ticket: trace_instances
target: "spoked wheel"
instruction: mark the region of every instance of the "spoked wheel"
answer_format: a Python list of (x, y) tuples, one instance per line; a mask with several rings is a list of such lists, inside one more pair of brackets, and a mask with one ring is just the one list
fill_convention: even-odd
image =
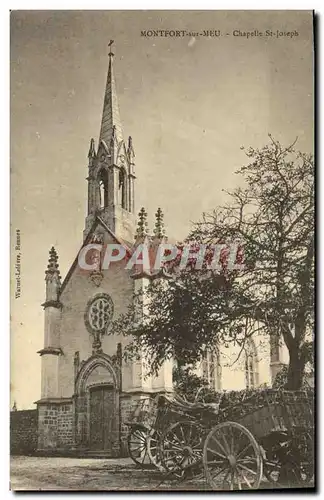
[(128, 448), (129, 454), (133, 461), (138, 465), (143, 468), (148, 467), (151, 463), (147, 448), (147, 441), (149, 434), (149, 430), (144, 426), (139, 425), (135, 426), (132, 426), (130, 431), (128, 435)]
[(205, 474), (207, 481), (213, 490), (232, 490), (257, 489), (261, 483), (263, 465), (261, 451), (257, 442), (251, 433), (243, 426), (234, 422), (226, 422), (218, 425), (211, 430), (206, 439), (203, 450), (203, 461)]
[(161, 437), (159, 433), (157, 431), (153, 430), (149, 435), (147, 439), (147, 447), (148, 455), (152, 464), (159, 470), (162, 472), (166, 471), (165, 470), (161, 462), (160, 438)]
[(167, 472), (178, 478), (181, 478), (201, 468), (203, 439), (203, 429), (197, 423), (188, 421), (180, 421), (170, 426), (163, 434), (160, 439), (161, 461), (162, 465)]

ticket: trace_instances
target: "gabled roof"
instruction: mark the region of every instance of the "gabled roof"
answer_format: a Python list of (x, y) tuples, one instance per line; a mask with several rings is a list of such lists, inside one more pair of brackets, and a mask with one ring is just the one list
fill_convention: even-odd
[(91, 243), (91, 239), (98, 225), (101, 225), (105, 230), (113, 239), (117, 243), (121, 245), (125, 248), (127, 253), (130, 254), (132, 249), (130, 249), (131, 245), (130, 243), (120, 239), (116, 236), (101, 218), (101, 217), (97, 215), (87, 236), (79, 250), (75, 259), (65, 277), (63, 281), (62, 285), (60, 289), (60, 296), (63, 291), (74, 271), (78, 263), (78, 257), (80, 252), (87, 244)]

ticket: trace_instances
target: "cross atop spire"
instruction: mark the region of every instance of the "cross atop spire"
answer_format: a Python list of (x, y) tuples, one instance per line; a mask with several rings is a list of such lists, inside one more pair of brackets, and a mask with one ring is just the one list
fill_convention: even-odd
[(114, 53), (112, 51), (112, 46), (114, 42), (114, 40), (110, 40), (109, 44), (108, 45), (110, 49), (110, 51), (108, 55), (111, 57), (115, 56), (114, 55)]
[[(109, 62), (107, 80), (105, 92), (102, 118), (99, 141), (103, 140), (109, 149), (112, 138), (117, 140), (119, 142), (123, 140), (123, 135), (119, 111), (119, 107), (118, 102), (113, 67), (113, 58), (114, 54), (112, 51), (113, 40), (110, 40), (108, 46), (110, 51), (109, 54)], [(113, 130), (115, 126), (115, 137), (113, 137)]]

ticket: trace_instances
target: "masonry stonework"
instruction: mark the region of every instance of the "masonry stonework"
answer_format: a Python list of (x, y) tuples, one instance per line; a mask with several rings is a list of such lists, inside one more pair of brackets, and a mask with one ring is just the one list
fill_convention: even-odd
[(57, 415), (58, 409), (57, 405), (53, 404), (38, 404), (38, 427), (39, 425), (38, 434), (38, 450), (41, 451), (46, 450), (44, 449), (52, 450), (57, 448)]
[(57, 447), (63, 449), (74, 445), (74, 441), (73, 416), (74, 418), (73, 409), (73, 403), (66, 404), (62, 403), (64, 404), (59, 405), (57, 413)]

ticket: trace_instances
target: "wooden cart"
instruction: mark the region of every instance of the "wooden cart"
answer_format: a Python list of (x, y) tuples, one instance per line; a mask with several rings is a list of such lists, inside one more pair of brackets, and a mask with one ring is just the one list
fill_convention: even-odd
[(164, 418), (160, 412), (161, 423), (157, 418), (157, 427), (161, 429), (157, 445), (157, 453), (160, 463), (166, 472), (180, 478), (192, 477), (203, 472), (209, 486), (214, 490), (253, 489), (259, 488), (262, 480), (266, 479), (268, 487), (272, 488), (277, 486), (286, 487), (306, 485), (311, 481), (314, 474), (314, 452), (313, 448), (314, 436), (314, 391), (281, 391), (268, 389), (260, 391), (252, 396), (222, 410), (218, 411), (208, 405), (193, 405), (189, 408), (182, 408), (183, 416), (164, 425), (168, 419), (168, 405), (170, 414), (177, 414), (176, 402), (165, 400)]
[[(157, 468), (162, 471), (168, 470), (161, 461), (162, 455), (161, 450), (162, 436), (171, 424), (181, 420), (192, 421), (197, 420), (192, 410), (203, 406), (200, 404), (187, 402), (182, 396), (175, 393), (171, 394), (159, 394), (150, 398), (145, 398), (140, 400), (135, 407), (129, 422), (125, 424), (129, 426), (128, 443), (128, 452), (133, 461), (142, 468), (146, 468), (152, 466)], [(200, 397), (200, 391), (198, 391), (197, 398)]]

